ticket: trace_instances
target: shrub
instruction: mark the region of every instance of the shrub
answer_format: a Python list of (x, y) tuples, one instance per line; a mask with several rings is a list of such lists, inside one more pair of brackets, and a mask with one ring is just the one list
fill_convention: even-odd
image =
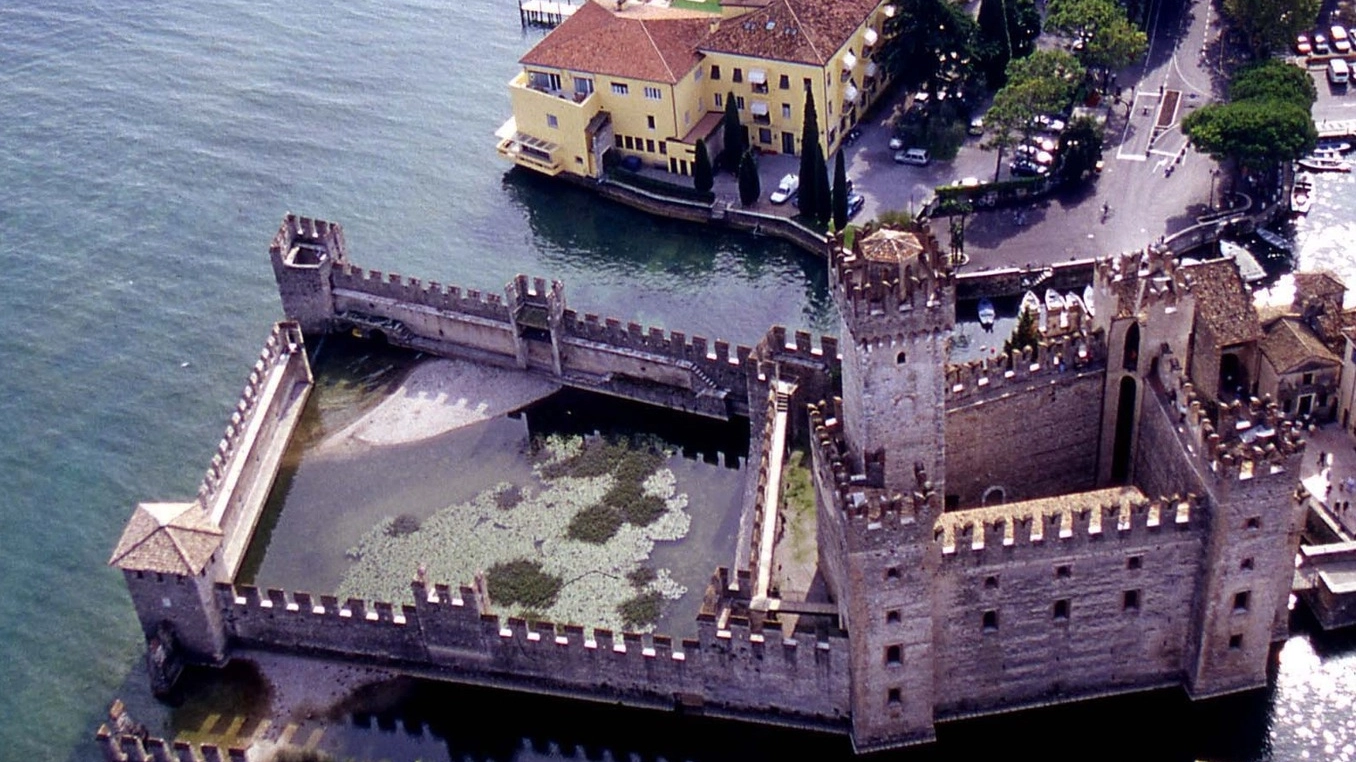
[(511, 509), (517, 506), (522, 500), (522, 489), (517, 485), (509, 485), (495, 494), (495, 503), (498, 508), (505, 510)]
[(658, 576), (656, 571), (652, 568), (648, 566), (642, 566), (633, 570), (627, 574), (627, 580), (635, 588), (642, 588), (656, 580)]
[(562, 578), (543, 572), (540, 562), (524, 559), (495, 564), (486, 572), (491, 599), (505, 605), (520, 605), (535, 609), (547, 609), (553, 604), (563, 584)]
[(570, 539), (597, 544), (604, 543), (616, 534), (623, 522), (620, 512), (606, 505), (598, 504), (580, 510), (570, 522), (567, 528), (567, 535)]
[(625, 627), (630, 630), (654, 625), (659, 618), (662, 600), (662, 595), (657, 591), (645, 591), (619, 605), (618, 611), (622, 618)]
[(421, 526), (420, 520), (415, 516), (408, 514), (401, 514), (394, 519), (385, 529), (386, 535), (392, 537), (399, 537), (411, 534), (419, 530)]

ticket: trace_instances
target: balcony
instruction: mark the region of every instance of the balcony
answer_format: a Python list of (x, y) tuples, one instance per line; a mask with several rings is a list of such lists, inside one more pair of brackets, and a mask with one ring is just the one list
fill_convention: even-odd
[(537, 93), (558, 103), (567, 105), (571, 104), (584, 109), (597, 108), (596, 91), (582, 92), (569, 92), (559, 88), (559, 77), (548, 77), (526, 71), (522, 71), (510, 81), (510, 86), (513, 91)]
[(496, 151), (502, 156), (521, 166), (552, 176), (560, 174), (563, 168), (556, 154), (559, 147), (555, 144), (518, 131), (515, 117), (511, 117), (494, 133), (499, 140)]

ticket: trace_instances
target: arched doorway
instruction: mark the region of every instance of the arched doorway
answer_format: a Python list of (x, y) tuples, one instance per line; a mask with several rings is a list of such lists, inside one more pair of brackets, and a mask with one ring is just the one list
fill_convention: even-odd
[(1218, 388), (1220, 396), (1241, 396), (1246, 393), (1248, 382), (1246, 371), (1238, 355), (1226, 352), (1220, 359), (1219, 384)]
[(1137, 322), (1132, 322), (1126, 333), (1123, 351), (1123, 360), (1122, 365), (1123, 369), (1132, 372), (1137, 372), (1137, 366), (1139, 354), (1140, 336), (1140, 331)]
[(981, 498), (981, 506), (994, 505), (1001, 505), (1006, 503), (1006, 490), (1004, 487), (995, 485), (990, 487), (985, 490)]
[(1115, 483), (1124, 483), (1129, 479), (1131, 460), (1131, 448), (1134, 430), (1137, 388), (1134, 378), (1125, 376), (1120, 383), (1111, 468), (1111, 480)]

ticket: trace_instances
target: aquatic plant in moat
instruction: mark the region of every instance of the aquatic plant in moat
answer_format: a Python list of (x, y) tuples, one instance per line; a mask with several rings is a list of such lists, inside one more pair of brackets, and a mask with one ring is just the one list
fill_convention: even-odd
[[(664, 599), (677, 599), (687, 591), (664, 569), (653, 569), (653, 579), (637, 587), (631, 580), (649, 559), (656, 541), (677, 541), (688, 534), (687, 495), (676, 492), (676, 475), (663, 465), (663, 455), (651, 451), (629, 467), (627, 445), (609, 444), (579, 470), (566, 467), (564, 462), (588, 451), (580, 437), (550, 437), (542, 443), (542, 460), (534, 468), (541, 486), (518, 485), (518, 503), (505, 510), (502, 497), (513, 485), (499, 484), (464, 503), (449, 506), (424, 519), (417, 532), (392, 535), (393, 517), (370, 529), (348, 553), (355, 560), (339, 585), (338, 596), (411, 603), (410, 581), (421, 564), (430, 583), (471, 584), (477, 574), (514, 561), (538, 563), (541, 573), (563, 581), (553, 603), (509, 603), (490, 580), (494, 614), (522, 616), (529, 610), (536, 619), (626, 630), (621, 605), (649, 593), (656, 609)], [(609, 538), (598, 544), (569, 538), (568, 527), (581, 511), (603, 504), (618, 482), (617, 472), (639, 479), (639, 492), (649, 504), (662, 506), (649, 524), (623, 521)], [(590, 476), (568, 475), (582, 471)]]

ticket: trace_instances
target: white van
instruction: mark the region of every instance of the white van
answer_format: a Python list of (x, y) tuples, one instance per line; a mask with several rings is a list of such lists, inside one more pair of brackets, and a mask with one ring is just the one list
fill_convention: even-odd
[(1334, 52), (1344, 55), (1352, 51), (1352, 45), (1346, 29), (1339, 25), (1332, 25), (1330, 28), (1330, 39)]
[(1350, 68), (1345, 60), (1339, 58), (1329, 59), (1327, 70), (1327, 77), (1329, 82), (1335, 85), (1348, 83), (1350, 76)]

